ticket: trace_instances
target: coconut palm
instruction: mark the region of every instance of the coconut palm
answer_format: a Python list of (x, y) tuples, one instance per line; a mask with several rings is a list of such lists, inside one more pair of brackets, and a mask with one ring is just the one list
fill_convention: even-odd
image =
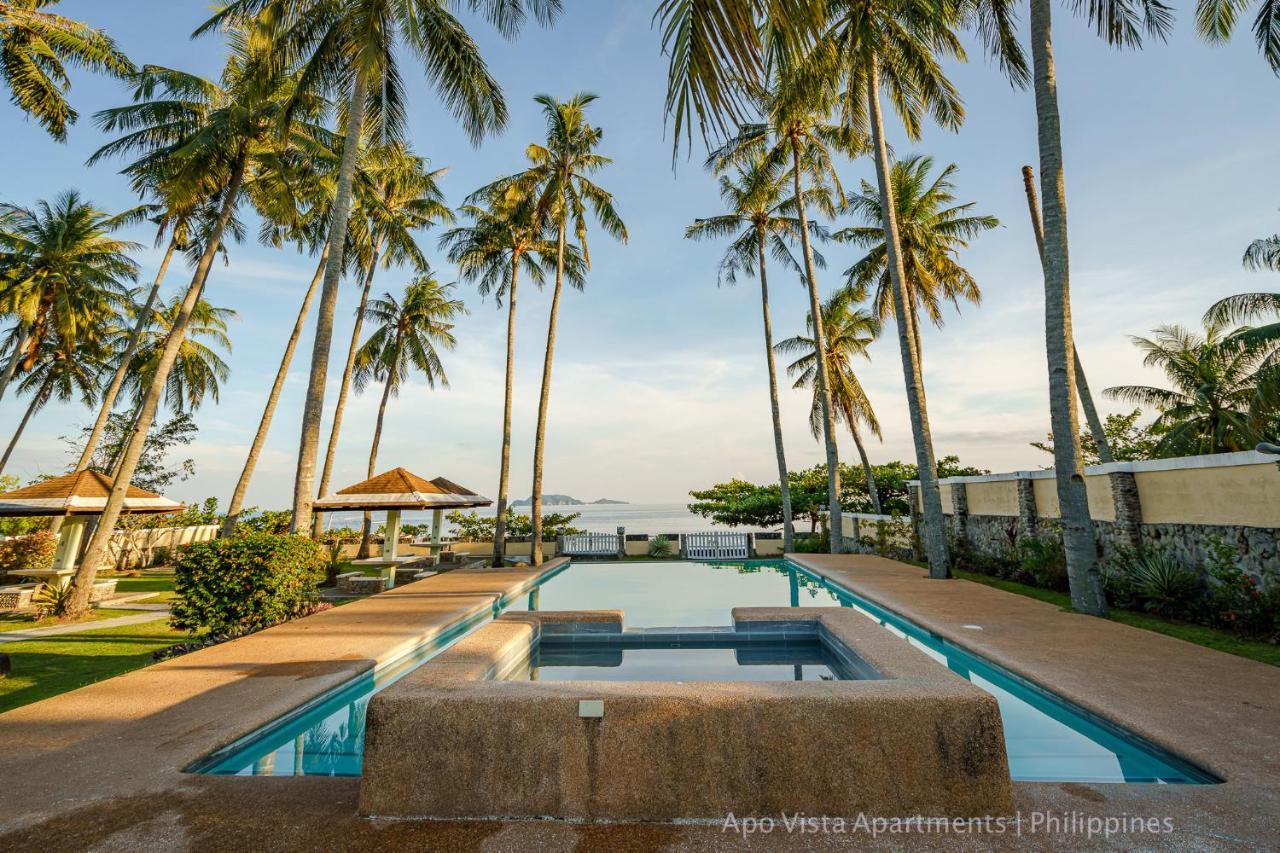
[(895, 198), (881, 100), (886, 93), (908, 138), (918, 141), (926, 114), (945, 129), (957, 129), (965, 115), (960, 97), (941, 67), (941, 60), (966, 58), (955, 30), (960, 12), (957, 4), (912, 3), (905, 0), (876, 0), (865, 3), (838, 3), (833, 9), (833, 24), (816, 54), (820, 64), (829, 64), (843, 89), (842, 107), (845, 124), (869, 128), (880, 208), (887, 277), (890, 283), (920, 483), (922, 518), (921, 538), (933, 578), (950, 577), (950, 564), (937, 470), (918, 349), (915, 315), (910, 305), (898, 203)]
[(1268, 359), (1268, 350), (1240, 346), (1224, 325), (1208, 321), (1202, 334), (1174, 324), (1157, 327), (1152, 338), (1132, 337), (1133, 342), (1144, 352), (1144, 365), (1162, 369), (1173, 388), (1134, 385), (1111, 387), (1103, 392), (1109, 397), (1160, 411), (1154, 425), (1161, 437), (1156, 450), (1163, 456), (1230, 452), (1250, 449), (1264, 438), (1259, 428), (1279, 411), (1273, 388), (1269, 389), (1260, 384), (1259, 366)]
[[(852, 366), (855, 356), (869, 360), (868, 347), (880, 334), (880, 324), (873, 314), (857, 305), (857, 299), (849, 289), (837, 292), (824, 303), (822, 313), (833, 408), (837, 418), (848, 427), (859, 454), (873, 510), (878, 515), (882, 510), (873, 472), (859, 427), (862, 423), (876, 438), (881, 438), (881, 428), (871, 404)], [(797, 336), (783, 340), (777, 346), (778, 352), (798, 356), (788, 367), (788, 375), (795, 378), (794, 388), (809, 387), (815, 389), (809, 422), (812, 434), (819, 439), (822, 429), (821, 405), (816, 392), (817, 357), (816, 341), (813, 335), (813, 317), (807, 318), (808, 336)]]
[[(1103, 616), (1107, 608), (1097, 558), (1096, 539), (1088, 508), (1079, 443), (1069, 279), (1068, 234), (1057, 78), (1052, 39), (1051, 0), (1030, 0), (1029, 30), (1032, 49), (1031, 74), (1017, 38), (1013, 36), (1017, 0), (974, 0), (969, 21), (976, 22), (981, 38), (1017, 86), (1033, 82), (1037, 123), (1044, 244), (1043, 263), (1045, 287), (1046, 337), (1051, 422), (1054, 448), (1056, 480), (1073, 607), (1082, 612)], [(1164, 40), (1172, 24), (1171, 10), (1158, 0), (1102, 0), (1098, 2), (1068, 4), (1074, 13), (1083, 14), (1103, 39), (1117, 47), (1140, 47), (1146, 35)]]
[(79, 341), (75, 346), (67, 346), (55, 334), (45, 338), (34, 368), (22, 376), (17, 385), (17, 393), (29, 395), (30, 401), (0, 461), (0, 473), (5, 469), (14, 449), (33, 415), (55, 397), (67, 402), (77, 397), (85, 406), (93, 406), (97, 398), (101, 375), (106, 363), (101, 336)]
[(64, 97), (71, 87), (67, 64), (124, 79), (137, 70), (111, 38), (101, 31), (48, 10), (58, 0), (1, 0), (0, 5), (0, 76), (8, 87), (11, 101), (26, 114), (37, 121), (55, 140), (65, 141), (67, 127), (75, 123), (79, 116)]
[[(233, 309), (215, 307), (202, 298), (191, 312), (186, 333), (165, 383), (164, 403), (173, 413), (194, 412), (207, 397), (218, 402), (220, 384), (229, 378), (229, 367), (218, 351), (231, 352), (231, 344), (227, 333), (228, 321), (238, 316)], [(122, 391), (131, 396), (135, 410), (142, 405), (149, 387), (156, 377), (169, 339), (182, 308), (182, 301), (176, 295), (171, 301), (161, 303), (152, 312), (143, 332)], [(120, 334), (126, 347), (129, 334)]]
[[(367, 115), (377, 126), (384, 142), (403, 137), (405, 97), (397, 50), (402, 45), (416, 55), (432, 84), (474, 142), (506, 125), (506, 108), (497, 82), (490, 75), (477, 46), (462, 23), (450, 13), (454, 3), (443, 0), (233, 0), (200, 28), (204, 32), (227, 21), (250, 21), (263, 14), (280, 33), (281, 56), (301, 58), (303, 85), (348, 95), (340, 165), (329, 227), (330, 252), (324, 277), (301, 433), (291, 531), (306, 531), (311, 525), (311, 509), (328, 363), (339, 285), (345, 261), (344, 247), (352, 201), (352, 187)], [(549, 24), (560, 12), (560, 0), (471, 0), (469, 8), (482, 12), (505, 38), (517, 35), (530, 12), (540, 23)]]
[(475, 282), (482, 297), (492, 293), (499, 309), (505, 298), (507, 310), (507, 332), (503, 421), (500, 454), (500, 470), (496, 504), (493, 565), (502, 566), (505, 558), (506, 522), (509, 491), (511, 428), (514, 376), (515, 328), (518, 280), (521, 270), (539, 287), (544, 283), (547, 269), (554, 265), (558, 249), (558, 242), (548, 238), (536, 214), (536, 199), (518, 185), (487, 194), (482, 192), (460, 210), (471, 219), (471, 224), (448, 231), (441, 239), (441, 247), (447, 251), (449, 261), (456, 264), (464, 281)]
[[(363, 324), (364, 312), (379, 263), (386, 269), (407, 264), (418, 270), (426, 269), (427, 261), (418, 247), (414, 233), (435, 223), (453, 221), (453, 213), (446, 205), (437, 183), (444, 170), (427, 171), (425, 161), (400, 143), (368, 148), (363, 157), (355, 185), (356, 210), (350, 222), (352, 268), (361, 272), (361, 291), (316, 497), (324, 497), (329, 487)], [(322, 520), (317, 514), (313, 521), (313, 537), (320, 537)]]
[(115, 484), (79, 567), (69, 613), (78, 614), (86, 610), (94, 576), (103, 558), (144, 443), (213, 263), (237, 207), (253, 156), (262, 146), (297, 138), (300, 143), (322, 137), (325, 132), (312, 121), (327, 105), (298, 91), (294, 75), (278, 61), (268, 32), (257, 29), (233, 29), (226, 34), (230, 53), (219, 83), (170, 69), (149, 67), (139, 75), (134, 104), (99, 113), (99, 125), (108, 132), (123, 130), (126, 134), (98, 151), (91, 162), (107, 156), (138, 152), (143, 156), (129, 168), (145, 172), (152, 164), (162, 164), (166, 197), (206, 200), (217, 204), (220, 212), (203, 238), (202, 250), (145, 393), (132, 432), (121, 454)]
[[(836, 105), (836, 91), (822, 74), (815, 74), (812, 54), (778, 62), (767, 92), (757, 91), (756, 98), (765, 121), (741, 126), (737, 135), (709, 155), (708, 164), (720, 170), (760, 158), (777, 167), (789, 166), (794, 198), (804, 202), (796, 206), (804, 275), (812, 315), (820, 314), (820, 299), (808, 211), (811, 200), (824, 215), (833, 216), (837, 205), (844, 203), (844, 193), (834, 166), (834, 154), (856, 155), (865, 149), (865, 137), (854, 129), (829, 123), (828, 117)], [(828, 505), (831, 530), (830, 545), (833, 554), (843, 551), (843, 518), (840, 507), (839, 463), (834, 411), (831, 403), (825, 341), (820, 328), (815, 339), (820, 353), (816, 378), (818, 395), (822, 411), (828, 480)]]
[[(1249, 5), (1248, 0), (1196, 0), (1196, 31), (1209, 42), (1219, 44), (1227, 42), (1233, 34), (1240, 15)], [(1272, 71), (1280, 76), (1280, 2), (1276, 0), (1258, 0), (1258, 7), (1253, 26), (1253, 32), (1259, 48)]]
[[(353, 382), (356, 392), (362, 392), (371, 382), (380, 382), (383, 386), (368, 462), (368, 477), (374, 476), (386, 408), (389, 398), (398, 395), (401, 387), (415, 370), (423, 375), (429, 387), (449, 386), (438, 349), (453, 349), (457, 341), (452, 332), (455, 320), (467, 312), (463, 302), (452, 298), (453, 284), (441, 284), (429, 270), (410, 281), (399, 301), (389, 292), (383, 298), (371, 300), (365, 310), (366, 319), (374, 326), (373, 332), (357, 353)], [(371, 521), (370, 514), (366, 512), (360, 554), (367, 557)]]
[(1251, 242), (1245, 253), (1243, 260), (1245, 267), (1252, 270), (1268, 269), (1280, 273), (1280, 233), (1269, 237), (1260, 238)]
[(739, 271), (760, 279), (767, 374), (783, 513), (783, 552), (794, 551), (794, 526), (778, 396), (766, 266), (768, 253), (786, 269), (803, 274), (803, 269), (792, 253), (791, 246), (799, 237), (800, 223), (794, 196), (790, 194), (790, 176), (787, 170), (760, 157), (752, 163), (735, 168), (733, 177), (721, 175), (719, 179), (720, 194), (729, 213), (697, 220), (686, 229), (686, 239), (732, 238), (720, 265), (718, 283), (735, 284)]
[(566, 276), (580, 290), (584, 279), (574, 275), (572, 252), (566, 239), (571, 226), (581, 252), (583, 271), (591, 266), (587, 241), (588, 209), (605, 232), (624, 243), (627, 239), (626, 227), (616, 211), (612, 195), (587, 177), (612, 164), (612, 158), (596, 153), (604, 132), (587, 121), (586, 109), (598, 96), (581, 92), (563, 103), (548, 95), (537, 95), (534, 100), (541, 105), (547, 131), (545, 144), (531, 144), (526, 150), (530, 163), (529, 169), (483, 188), (480, 193), (488, 196), (513, 187), (536, 198), (536, 216), (555, 232), (557, 244), (555, 281), (550, 311), (534, 445), (531, 518), (532, 522), (531, 561), (535, 566), (542, 562), (542, 486), (546, 425), (560, 301)]
[[(952, 177), (958, 168), (952, 163), (933, 176), (934, 159), (926, 155), (913, 155), (892, 163), (890, 179), (897, 211), (903, 269), (917, 356), (922, 353), (918, 322), (922, 308), (936, 328), (944, 326), (943, 305), (948, 302), (959, 311), (961, 302), (979, 305), (982, 297), (980, 286), (957, 257), (975, 236), (999, 226), (997, 217), (972, 213), (975, 203), (956, 204)], [(846, 283), (858, 302), (870, 296), (875, 314), (882, 322), (893, 315), (893, 290), (888, 271), (880, 196), (877, 188), (863, 180), (860, 193), (850, 195), (848, 209), (869, 224), (835, 231), (834, 239), (867, 249), (867, 254), (845, 271)]]
[(48, 337), (56, 336), (63, 346), (73, 350), (86, 331), (100, 328), (99, 318), (115, 313), (127, 303), (129, 284), (136, 279), (138, 267), (128, 254), (140, 248), (139, 244), (114, 238), (113, 232), (140, 219), (145, 211), (138, 207), (112, 216), (83, 199), (75, 189), (60, 194), (51, 202), (43, 199), (30, 208), (0, 203), (0, 313), (14, 316), (16, 337), (0, 381), (0, 399), (13, 377), (34, 367)]

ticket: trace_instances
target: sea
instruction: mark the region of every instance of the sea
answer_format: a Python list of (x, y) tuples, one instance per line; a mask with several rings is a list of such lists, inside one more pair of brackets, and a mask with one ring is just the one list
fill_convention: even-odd
[[(756, 529), (741, 527), (729, 528), (690, 512), (684, 503), (661, 503), (657, 504), (592, 504), (544, 507), (544, 513), (579, 513), (580, 517), (573, 522), (574, 526), (589, 532), (615, 533), (618, 527), (625, 527), (629, 534), (678, 534), (721, 529), (732, 529), (739, 532), (760, 532)], [(331, 513), (330, 527), (359, 528), (362, 515), (358, 512)], [(404, 512), (401, 524), (431, 524), (431, 512)], [(491, 517), (496, 513), (493, 507), (474, 509), (478, 516)], [(513, 508), (519, 514), (528, 514), (528, 504)], [(452, 527), (446, 520), (445, 535), (452, 535)], [(375, 525), (381, 523), (381, 513), (374, 513)]]

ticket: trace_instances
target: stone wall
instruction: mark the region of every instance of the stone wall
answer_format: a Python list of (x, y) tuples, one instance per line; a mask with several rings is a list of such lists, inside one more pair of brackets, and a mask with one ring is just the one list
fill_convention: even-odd
[[(1153, 548), (1172, 555), (1188, 566), (1199, 569), (1205, 562), (1209, 543), (1216, 536), (1236, 550), (1242, 567), (1255, 576), (1280, 564), (1280, 465), (1275, 457), (1252, 452), (1092, 466), (1085, 471), (1091, 511), (1103, 559), (1119, 549)], [(948, 535), (966, 542), (975, 553), (994, 558), (1009, 557), (1016, 540), (1042, 532), (1059, 517), (1052, 471), (1038, 470), (941, 480)], [(918, 501), (918, 489), (912, 489), (913, 505)]]

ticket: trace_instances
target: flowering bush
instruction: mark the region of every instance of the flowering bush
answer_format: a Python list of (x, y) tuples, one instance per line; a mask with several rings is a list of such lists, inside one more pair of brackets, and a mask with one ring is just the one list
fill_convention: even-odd
[(317, 585), (324, 578), (328, 557), (323, 545), (304, 537), (253, 532), (247, 532), (231, 538), (193, 545), (185, 550), (175, 567), (175, 600), (171, 606), (171, 622), (175, 627), (193, 632), (205, 630), (215, 634), (234, 634), (261, 629), (310, 612), (317, 595)]
[(1208, 544), (1208, 559), (1204, 567), (1209, 580), (1208, 598), (1211, 617), (1218, 623), (1246, 635), (1270, 639), (1280, 635), (1280, 579), (1273, 568), (1263, 567), (1261, 583), (1247, 573), (1238, 565), (1235, 550), (1217, 537), (1213, 537)]
[(46, 569), (52, 565), (57, 546), (57, 537), (45, 529), (30, 534), (0, 541), (0, 574), (27, 569)]

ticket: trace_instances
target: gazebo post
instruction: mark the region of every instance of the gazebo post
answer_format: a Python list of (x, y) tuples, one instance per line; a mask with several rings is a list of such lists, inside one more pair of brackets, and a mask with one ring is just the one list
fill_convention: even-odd
[[(61, 527), (52, 568), (56, 570), (71, 570), (75, 568), (88, 518), (82, 515), (67, 515)], [(70, 581), (70, 575), (59, 578), (59, 583), (64, 585)]]
[(439, 553), (439, 547), (442, 543), (443, 519), (443, 510), (437, 509), (432, 512), (432, 537), (431, 542), (433, 546), (438, 546), (434, 549), (435, 553)]
[(384, 528), (384, 539), (382, 549), (382, 557), (389, 565), (383, 570), (386, 574), (386, 585), (388, 589), (394, 587), (395, 581), (396, 562), (398, 557), (398, 543), (401, 526), (401, 511), (397, 509), (389, 509), (387, 513)]

